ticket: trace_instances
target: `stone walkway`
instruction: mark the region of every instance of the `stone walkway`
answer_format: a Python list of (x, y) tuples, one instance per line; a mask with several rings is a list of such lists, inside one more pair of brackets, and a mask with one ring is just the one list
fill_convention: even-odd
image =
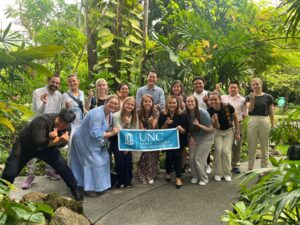
[[(133, 187), (129, 188), (111, 189), (104, 194), (98, 197), (86, 197), (84, 201), (84, 214), (96, 225), (116, 225), (120, 224), (127, 225), (167, 225), (182, 224), (186, 225), (190, 224), (209, 225), (223, 224), (220, 221), (220, 216), (224, 214), (224, 210), (231, 208), (231, 203), (235, 202), (238, 196), (237, 192), (238, 190), (239, 178), (235, 177), (232, 182), (216, 182), (211, 179), (208, 185), (204, 186), (190, 183), (191, 174), (187, 173), (183, 178), (184, 185), (180, 190), (176, 189), (174, 182), (166, 182), (163, 178), (163, 173), (158, 177), (153, 185), (145, 185), (137, 184), (134, 180)], [(30, 190), (24, 190), (20, 189), (21, 183), (25, 177), (18, 177), (15, 182), (17, 190), (12, 193), (18, 199), (24, 194), (32, 191), (36, 191), (46, 193), (56, 192), (64, 196), (71, 196), (69, 190), (62, 181), (52, 181), (45, 177), (36, 177), (35, 182)], [(246, 164), (243, 164), (241, 168), (244, 172)]]

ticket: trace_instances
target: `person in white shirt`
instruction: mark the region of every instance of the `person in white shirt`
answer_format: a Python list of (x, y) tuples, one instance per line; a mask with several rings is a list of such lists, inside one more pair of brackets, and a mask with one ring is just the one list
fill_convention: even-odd
[[(32, 105), (32, 109), (35, 114), (35, 116), (39, 116), (44, 114), (53, 113), (59, 113), (62, 107), (62, 94), (58, 90), (60, 86), (60, 77), (57, 75), (48, 78), (48, 83), (45, 87), (34, 90), (33, 95)], [(28, 165), (28, 172), (27, 177), (24, 181), (21, 186), (24, 190), (30, 188), (34, 180), (35, 176), (36, 157), (28, 162), (27, 167)], [(53, 180), (59, 180), (60, 178), (55, 172), (51, 166), (47, 165), (45, 167), (45, 172), (46, 176)]]
[[(198, 76), (194, 78), (192, 82), (194, 87), (194, 91), (195, 91), (193, 94), (196, 98), (198, 102), (199, 109), (202, 109), (207, 110), (208, 106), (208, 96), (209, 92), (208, 91), (204, 89), (205, 85), (205, 79), (201, 77)], [(206, 167), (207, 174), (209, 174), (211, 173), (210, 160), (210, 152), (207, 159), (207, 169)]]
[(205, 85), (205, 81), (204, 78), (200, 77), (195, 77), (192, 82), (194, 87), (194, 91), (196, 91), (192, 94), (197, 98), (198, 101), (199, 109), (207, 109), (208, 103), (208, 91), (204, 89)]
[[(233, 81), (229, 83), (228, 94), (229, 95), (223, 95), (222, 98), (222, 102), (231, 104), (235, 109), (235, 111), (237, 114), (238, 119), (240, 127), (240, 136), (242, 136), (242, 123), (245, 118), (246, 118), (247, 114), (247, 108), (245, 102), (245, 98), (239, 94), (239, 85), (237, 82)], [(232, 160), (231, 164), (232, 168), (232, 172), (238, 174), (240, 173), (240, 160), (241, 156), (242, 138), (239, 139), (241, 140), (236, 140), (233, 142), (232, 149)]]

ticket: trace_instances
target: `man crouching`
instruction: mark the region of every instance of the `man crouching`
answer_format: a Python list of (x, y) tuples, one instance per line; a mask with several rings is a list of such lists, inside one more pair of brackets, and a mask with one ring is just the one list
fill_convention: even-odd
[(1, 178), (12, 183), (29, 160), (36, 158), (40, 159), (50, 165), (61, 177), (70, 189), (76, 201), (83, 201), (83, 192), (77, 185), (76, 180), (70, 168), (66, 165), (65, 161), (61, 155), (59, 149), (68, 143), (70, 130), (71, 130), (70, 125), (74, 120), (76, 116), (74, 112), (66, 109), (62, 109), (59, 114), (52, 113), (39, 116), (34, 119), (24, 128), (21, 131), (6, 162), (4, 171)]

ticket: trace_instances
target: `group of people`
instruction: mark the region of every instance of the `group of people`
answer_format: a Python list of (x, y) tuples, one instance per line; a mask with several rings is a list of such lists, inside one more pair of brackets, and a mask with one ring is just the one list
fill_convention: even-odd
[[(175, 185), (179, 190), (183, 184), (181, 178), (184, 167), (188, 148), (189, 156), (189, 164), (192, 176), (191, 183), (205, 186), (209, 181), (211, 148), (214, 143), (213, 179), (218, 182), (223, 179), (229, 183), (232, 178), (232, 173), (240, 173), (239, 164), (241, 154), (242, 136), (242, 121), (249, 115), (250, 119), (247, 132), (248, 136), (249, 158), (248, 169), (252, 170), (254, 166), (256, 149), (258, 141), (262, 152), (261, 167), (268, 167), (268, 144), (270, 128), (274, 126), (273, 97), (262, 91), (262, 81), (258, 78), (254, 78), (251, 82), (252, 92), (245, 98), (239, 94), (239, 85), (236, 81), (229, 84), (228, 95), (221, 95), (219, 91), (205, 91), (205, 80), (201, 77), (195, 77), (192, 82), (195, 92), (185, 97), (182, 83), (178, 79), (171, 84), (171, 92), (166, 98), (163, 89), (157, 86), (158, 72), (152, 69), (147, 76), (147, 84), (138, 89), (135, 97), (129, 95), (129, 84), (123, 83), (117, 87), (116, 94), (108, 95), (108, 85), (105, 79), (97, 79), (96, 84), (96, 91), (90, 90), (86, 99), (83, 92), (79, 88), (80, 81), (74, 73), (66, 78), (70, 89), (62, 95), (59, 91), (60, 79), (57, 75), (50, 78), (46, 87), (38, 89), (33, 92), (33, 110), (37, 116), (21, 132), (6, 163), (2, 178), (12, 183), (26, 164), (29, 168), (27, 177), (22, 184), (23, 189), (29, 188), (34, 180), (35, 157), (47, 162), (46, 175), (51, 179), (63, 178), (76, 200), (83, 200), (83, 191), (89, 196), (97, 196), (112, 186), (111, 171), (116, 171), (116, 187), (131, 187), (133, 177), (133, 155), (137, 154), (137, 180), (143, 184), (154, 184), (156, 176), (159, 157), (159, 151), (147, 151), (140, 154), (129, 151), (119, 151), (117, 134), (122, 129), (161, 129), (178, 128), (180, 144), (178, 149), (166, 150), (165, 172), (165, 180), (170, 182), (175, 171)], [(67, 165), (60, 153), (59, 148), (68, 144)], [(112, 155), (116, 163), (112, 169)]]

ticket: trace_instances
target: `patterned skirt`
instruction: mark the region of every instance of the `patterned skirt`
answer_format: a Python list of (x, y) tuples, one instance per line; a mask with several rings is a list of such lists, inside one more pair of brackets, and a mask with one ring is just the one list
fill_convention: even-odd
[(150, 180), (156, 178), (158, 160), (159, 158), (159, 151), (153, 151), (151, 152), (143, 152), (138, 163), (137, 164), (137, 177), (139, 182), (144, 183), (148, 183), (149, 181)]

